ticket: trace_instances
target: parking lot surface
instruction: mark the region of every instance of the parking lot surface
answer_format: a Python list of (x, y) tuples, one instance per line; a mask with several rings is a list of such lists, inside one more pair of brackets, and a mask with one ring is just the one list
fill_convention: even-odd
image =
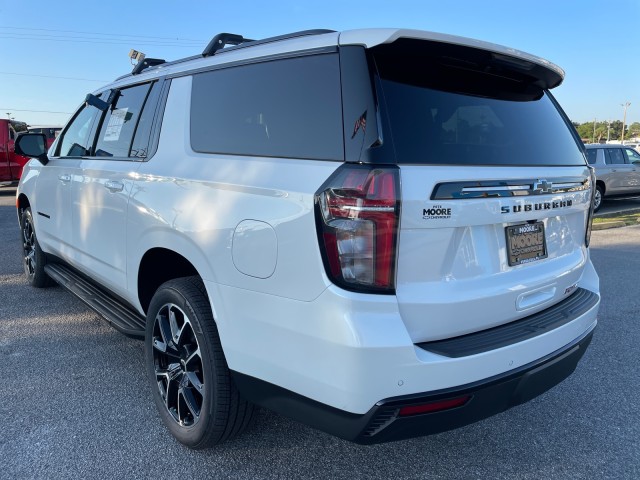
[(0, 470), (2, 478), (248, 478), (451, 479), (640, 479), (640, 281), (640, 226), (593, 232), (591, 256), (600, 275), (602, 296), (599, 325), (591, 345), (574, 374), (556, 388), (526, 404), (479, 423), (438, 435), (376, 446), (357, 446), (314, 430), (267, 411), (261, 411), (256, 426), (240, 438), (207, 451), (193, 452), (181, 446), (165, 431), (156, 412), (143, 370), (143, 343), (117, 333), (76, 298), (58, 287), (40, 290), (27, 286), (22, 272), (21, 255), (13, 189), (0, 189), (0, 360), (3, 372), (0, 387)]
[(595, 216), (608, 216), (625, 213), (635, 213), (640, 211), (640, 196), (636, 196), (634, 197), (617, 197), (613, 198), (607, 197), (603, 200), (602, 207)]

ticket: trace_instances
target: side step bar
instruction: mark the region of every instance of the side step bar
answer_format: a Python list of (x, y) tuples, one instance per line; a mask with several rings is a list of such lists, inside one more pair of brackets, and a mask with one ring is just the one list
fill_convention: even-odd
[(51, 263), (44, 266), (45, 271), (49, 277), (80, 299), (100, 315), (115, 329), (128, 336), (136, 338), (144, 338), (146, 319), (136, 311), (119, 300), (100, 289), (70, 268), (61, 264)]

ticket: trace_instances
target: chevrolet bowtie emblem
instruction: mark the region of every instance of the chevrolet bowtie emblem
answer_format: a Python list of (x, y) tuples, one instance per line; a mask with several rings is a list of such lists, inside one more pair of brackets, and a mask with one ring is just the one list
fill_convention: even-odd
[(538, 193), (547, 193), (551, 192), (553, 184), (553, 183), (549, 182), (545, 179), (540, 179), (533, 182), (533, 192)]

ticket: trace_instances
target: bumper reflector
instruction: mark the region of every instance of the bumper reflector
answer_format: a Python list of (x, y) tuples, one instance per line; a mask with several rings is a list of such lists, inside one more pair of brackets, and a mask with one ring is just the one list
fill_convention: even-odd
[(408, 416), (441, 411), (463, 406), (471, 399), (471, 395), (466, 395), (464, 396), (455, 398), (432, 402), (420, 405), (415, 405), (402, 407), (399, 412), (399, 416)]

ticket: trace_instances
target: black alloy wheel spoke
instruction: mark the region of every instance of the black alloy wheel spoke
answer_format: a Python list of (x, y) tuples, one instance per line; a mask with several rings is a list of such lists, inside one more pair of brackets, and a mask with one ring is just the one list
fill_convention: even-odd
[(180, 386), (179, 382), (174, 380), (169, 379), (167, 383), (166, 389), (166, 393), (165, 404), (167, 408), (170, 412), (176, 408), (177, 400), (179, 394)]
[(156, 323), (158, 327), (160, 338), (154, 336), (153, 345), (155, 349), (171, 357), (178, 359), (180, 356), (175, 344), (172, 339), (170, 323), (166, 315), (164, 314), (163, 309), (158, 315), (156, 319)]
[[(178, 319), (176, 314), (176, 310), (172, 308), (173, 309), (169, 309), (169, 323), (171, 335), (171, 340), (177, 345), (179, 345), (181, 341), (181, 336), (184, 329), (187, 326), (184, 322), (181, 328), (178, 324)], [(183, 317), (183, 321), (187, 319)]]
[(204, 390), (204, 385), (200, 380), (196, 374), (197, 373), (191, 372), (187, 372), (186, 377), (191, 385), (195, 389), (198, 394), (202, 396), (203, 388)]
[[(182, 399), (182, 402), (179, 402), (180, 407), (181, 418), (184, 423), (188, 423), (191, 424), (196, 422), (200, 415), (200, 408), (193, 394), (192, 389), (188, 388), (182, 388), (180, 391), (180, 395)], [(184, 407), (185, 407), (186, 405), (186, 411)]]
[(195, 362), (201, 362), (200, 352), (199, 348), (195, 348), (192, 353), (189, 353), (190, 349), (187, 349), (187, 353), (185, 361), (185, 363), (187, 366), (191, 365)]

